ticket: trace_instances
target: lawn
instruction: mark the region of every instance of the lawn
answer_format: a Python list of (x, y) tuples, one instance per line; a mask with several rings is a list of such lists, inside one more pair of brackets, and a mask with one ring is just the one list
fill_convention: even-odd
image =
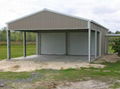
[[(17, 84), (23, 84), (19, 86), (21, 86), (29, 83), (30, 85), (36, 83), (36, 82), (43, 83), (38, 85), (37, 84), (37, 88), (29, 88), (29, 89), (31, 89), (53, 89), (48, 87), (51, 87), (43, 84), (50, 84), (51, 82), (56, 84), (60, 82), (66, 82), (64, 81), (71, 82), (81, 81), (92, 80), (97, 80), (111, 83), (112, 84), (111, 89), (113, 89), (120, 88), (120, 82), (116, 82), (116, 80), (120, 80), (120, 62), (116, 62), (118, 63), (102, 63), (107, 66), (106, 67), (101, 69), (99, 68), (88, 68), (74, 69), (58, 70), (54, 70), (48, 69), (38, 70), (31, 72), (22, 72), (18, 73), (12, 72), (0, 72), (0, 80), (2, 80), (7, 81), (5, 82), (11, 84), (12, 87), (14, 82), (17, 86)], [(28, 89), (26, 88), (23, 89)], [(16, 87), (15, 85), (14, 87)], [(14, 89), (13, 87), (12, 89)], [(23, 83), (24, 81), (24, 84)]]
[[(22, 44), (14, 44), (16, 43), (12, 44), (11, 49), (12, 57), (15, 58), (13, 57), (18, 57), (23, 56), (23, 48)], [(7, 47), (4, 43), (4, 45), (0, 45), (0, 60), (8, 58), (7, 57)], [(34, 55), (36, 52), (36, 45), (34, 44), (28, 44), (27, 47), (27, 55)], [(109, 46), (108, 52), (112, 54), (114, 51), (114, 49), (113, 51), (111, 46)]]
[[(18, 57), (23, 56), (23, 48), (22, 44), (12, 44), (11, 47), (11, 55), (14, 59), (14, 57)], [(0, 60), (8, 58), (7, 57), (7, 46), (5, 45), (0, 45)], [(27, 55), (34, 55), (36, 52), (36, 48), (35, 44), (28, 44), (27, 47)]]
[[(7, 87), (4, 89), (21, 89), (21, 85), (22, 86), (27, 85), (27, 88), (23, 88), (26, 89), (50, 89), (48, 85), (46, 84), (50, 84), (51, 87), (51, 82), (55, 84), (66, 81), (69, 82), (83, 81), (86, 80), (97, 80), (107, 82), (111, 82), (112, 86), (111, 85), (111, 89), (115, 89), (120, 88), (120, 82), (116, 82), (116, 80), (120, 80), (120, 62), (115, 62), (117, 63), (102, 63), (107, 66), (106, 67), (101, 69), (102, 68), (86, 68), (70, 69), (62, 70), (64, 69), (58, 70), (54, 70), (48, 69), (38, 70), (30, 72), (18, 72), (20, 73), (12, 72), (0, 72), (0, 81), (4, 83), (4, 81)], [(12, 57), (18, 57), (23, 55), (23, 46), (21, 45), (12, 44), (11, 50), (12, 52)], [(0, 45), (0, 60), (5, 59), (6, 57), (7, 52), (6, 45)], [(28, 44), (27, 47), (27, 55), (31, 55), (35, 54), (35, 44)], [(36, 86), (36, 88), (28, 87), (32, 85), (32, 84), (36, 84), (36, 82), (42, 83)], [(20, 88), (18, 88), (19, 86)]]

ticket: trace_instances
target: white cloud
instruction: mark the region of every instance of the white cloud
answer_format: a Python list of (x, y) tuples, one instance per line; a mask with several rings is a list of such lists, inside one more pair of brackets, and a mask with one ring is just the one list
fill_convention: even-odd
[(32, 13), (36, 12), (45, 8), (46, 8), (57, 11), (63, 13), (71, 15), (73, 15), (90, 19), (94, 20), (103, 25), (106, 26), (112, 30), (110, 31), (115, 31), (120, 29), (120, 10), (120, 0), (0, 0), (0, 18), (1, 22), (0, 23), (0, 27), (5, 26), (5, 23), (23, 16), (28, 15)]

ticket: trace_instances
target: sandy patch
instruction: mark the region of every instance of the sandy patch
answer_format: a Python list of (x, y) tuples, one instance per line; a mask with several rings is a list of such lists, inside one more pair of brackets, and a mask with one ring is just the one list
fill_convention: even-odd
[(63, 85), (57, 86), (57, 88), (55, 89), (111, 89), (109, 88), (110, 86), (110, 85), (104, 82), (93, 80), (87, 80), (89, 81), (85, 81), (77, 82), (67, 83), (67, 85)]
[[(108, 82), (103, 82), (96, 80), (86, 80), (88, 81), (84, 81), (72, 82), (64, 82), (66, 81), (62, 82), (55, 82), (51, 81), (47, 82), (38, 82), (40, 81), (33, 83), (19, 82), (15, 83), (17, 82), (14, 82), (10, 85), (16, 89), (112, 89), (110, 88), (112, 84)], [(4, 88), (7, 89), (14, 89), (12, 88)]]
[(57, 70), (61, 69), (76, 68), (85, 67), (90, 68), (88, 67), (103, 68), (104, 66), (105, 65), (97, 64), (91, 64), (84, 62), (86, 63), (72, 62), (39, 62), (41, 61), (37, 62), (32, 61), (20, 60), (22, 61), (17, 60), (13, 61), (14, 60), (10, 61), (2, 60), (4, 61), (0, 61), (0, 71), (6, 71), (19, 72), (28, 71), (32, 71), (40, 69), (57, 69)]
[(109, 62), (114, 62), (112, 63), (119, 61), (120, 61), (120, 57), (115, 54), (111, 54), (113, 55), (106, 55), (102, 57), (95, 61), (96, 63)]

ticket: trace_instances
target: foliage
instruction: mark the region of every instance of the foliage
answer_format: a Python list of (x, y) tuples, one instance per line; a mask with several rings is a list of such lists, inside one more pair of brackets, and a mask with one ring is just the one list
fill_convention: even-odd
[(113, 41), (112, 48), (116, 54), (117, 51), (119, 57), (120, 55), (120, 38), (115, 38)]
[[(14, 32), (11, 31), (11, 41), (18, 41), (16, 42), (21, 41), (22, 41), (23, 37), (22, 39), (23, 35), (22, 37), (23, 33), (21, 32), (16, 32), (18, 31)], [(36, 34), (31, 32), (27, 32), (26, 38), (28, 42), (29, 41), (30, 42), (35, 41), (36, 35)], [(6, 42), (6, 29), (2, 29), (4, 30), (0, 30), (0, 42), (4, 42), (2, 41)]]
[[(120, 38), (120, 37), (109, 37), (108, 42), (109, 42), (108, 46), (109, 48), (108, 49), (108, 53), (113, 53), (111, 54), (115, 53), (118, 53), (119, 55), (120, 45), (119, 47), (120, 42), (119, 44)], [(120, 34), (120, 31), (116, 31), (115, 33), (111, 32), (108, 33), (110, 34)]]
[(120, 34), (120, 31), (116, 31), (115, 34)]

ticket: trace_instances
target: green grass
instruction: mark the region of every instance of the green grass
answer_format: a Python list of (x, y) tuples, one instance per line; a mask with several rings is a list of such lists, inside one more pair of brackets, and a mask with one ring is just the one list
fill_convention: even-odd
[[(110, 86), (111, 88), (112, 89), (120, 88), (120, 82), (115, 82), (116, 80), (120, 80), (120, 62), (116, 62), (118, 63), (102, 63), (107, 66), (106, 67), (101, 69), (99, 68), (88, 68), (74, 69), (58, 70), (39, 70), (35, 72), (39, 72), (37, 73), (44, 75), (42, 78), (43, 78), (42, 80), (46, 81), (50, 80), (48, 81), (54, 80), (55, 82), (60, 81), (64, 81), (73, 82), (80, 81), (89, 80), (89, 79), (102, 81), (107, 82), (111, 82), (112, 86)], [(40, 81), (41, 79), (41, 78), (37, 78), (37, 81)]]
[(88, 78), (94, 79), (98, 79), (103, 81), (106, 80), (104, 81), (111, 79), (111, 78), (114, 79), (118, 79), (119, 81), (120, 77), (120, 62), (116, 62), (118, 63), (103, 63), (107, 66), (106, 67), (101, 69), (102, 68), (89, 68), (73, 69), (57, 70), (47, 69), (37, 70), (33, 72), (22, 72), (18, 73), (12, 72), (0, 72), (0, 80), (1, 78), (4, 79), (14, 79), (19, 78), (17, 79), (26, 78), (30, 78), (32, 73), (34, 73), (38, 75), (40, 75), (34, 80), (38, 79), (36, 80), (50, 80), (52, 79), (56, 81), (71, 81), (86, 80)]
[[(106, 82), (120, 80), (120, 62), (116, 62), (118, 63), (102, 63), (107, 66), (106, 67), (101, 69), (102, 68), (89, 68), (73, 69), (58, 70), (46, 69), (38, 70), (31, 72), (21, 72), (17, 73), (13, 72), (0, 72), (0, 79), (5, 80), (13, 80), (30, 79), (32, 80), (28, 81), (29, 82), (31, 81), (32, 83), (40, 81), (38, 82), (48, 82), (48, 83), (52, 81), (56, 82), (54, 83), (67, 81), (70, 82), (80, 81), (92, 79), (103, 81)], [(116, 89), (116, 88), (120, 88), (120, 82), (113, 82), (111, 88)]]
[(22, 79), (26, 79), (31, 77), (31, 73), (29, 72), (23, 72), (19, 73), (15, 72), (0, 72), (0, 79), (9, 80), (13, 80)]
[[(21, 45), (16, 44), (12, 44), (11, 47), (11, 54), (13, 58), (16, 57), (24, 56), (23, 55), (23, 46)], [(8, 58), (7, 57), (7, 49), (6, 45), (0, 45), (0, 60)], [(27, 55), (31, 55), (35, 54), (36, 50), (35, 52), (36, 47), (35, 44), (28, 44), (27, 47)]]
[[(33, 72), (22, 72), (18, 73), (12, 72), (0, 72), (0, 79), (7, 80), (17, 80), (26, 79), (30, 79), (32, 78), (31, 82), (42, 81), (46, 82), (53, 81), (70, 81), (68, 82), (79, 81), (83, 80), (94, 79), (104, 81), (110, 81), (111, 79), (114, 80), (120, 80), (120, 62), (115, 62), (117, 63), (102, 63), (107, 66), (106, 67), (101, 69), (99, 68), (88, 68), (74, 69), (58, 70), (49, 70), (51, 69), (46, 70), (46, 69), (34, 71), (35, 75), (36, 73), (36, 77), (32, 75)], [(23, 56), (23, 47), (22, 45), (18, 45), (12, 44), (11, 51), (12, 51), (11, 54), (12, 52), (12, 57), (18, 57)], [(6, 45), (0, 45), (0, 60), (5, 59), (6, 59), (7, 50)], [(30, 44), (28, 45), (27, 46), (27, 55), (31, 55), (35, 54), (36, 50), (35, 52), (35, 45), (31, 44)], [(111, 86), (111, 88), (116, 89), (116, 88), (120, 88), (120, 83), (118, 82), (114, 83), (113, 82), (113, 86)], [(112, 51), (110, 47), (109, 51), (113, 52), (113, 49)]]
[(107, 66), (106, 67), (101, 69), (102, 68), (88, 68), (74, 69), (58, 70), (39, 70), (35, 72), (37, 72), (44, 75), (44, 76), (48, 76), (45, 78), (52, 78), (56, 80), (60, 80), (64, 81), (62, 80), (70, 81), (85, 80), (83, 79), (89, 78), (102, 80), (105, 81), (103, 80), (107, 81), (106, 80), (110, 81), (108, 80), (112, 78), (115, 79), (120, 79), (120, 62), (116, 62), (118, 63), (105, 63), (103, 64)]

